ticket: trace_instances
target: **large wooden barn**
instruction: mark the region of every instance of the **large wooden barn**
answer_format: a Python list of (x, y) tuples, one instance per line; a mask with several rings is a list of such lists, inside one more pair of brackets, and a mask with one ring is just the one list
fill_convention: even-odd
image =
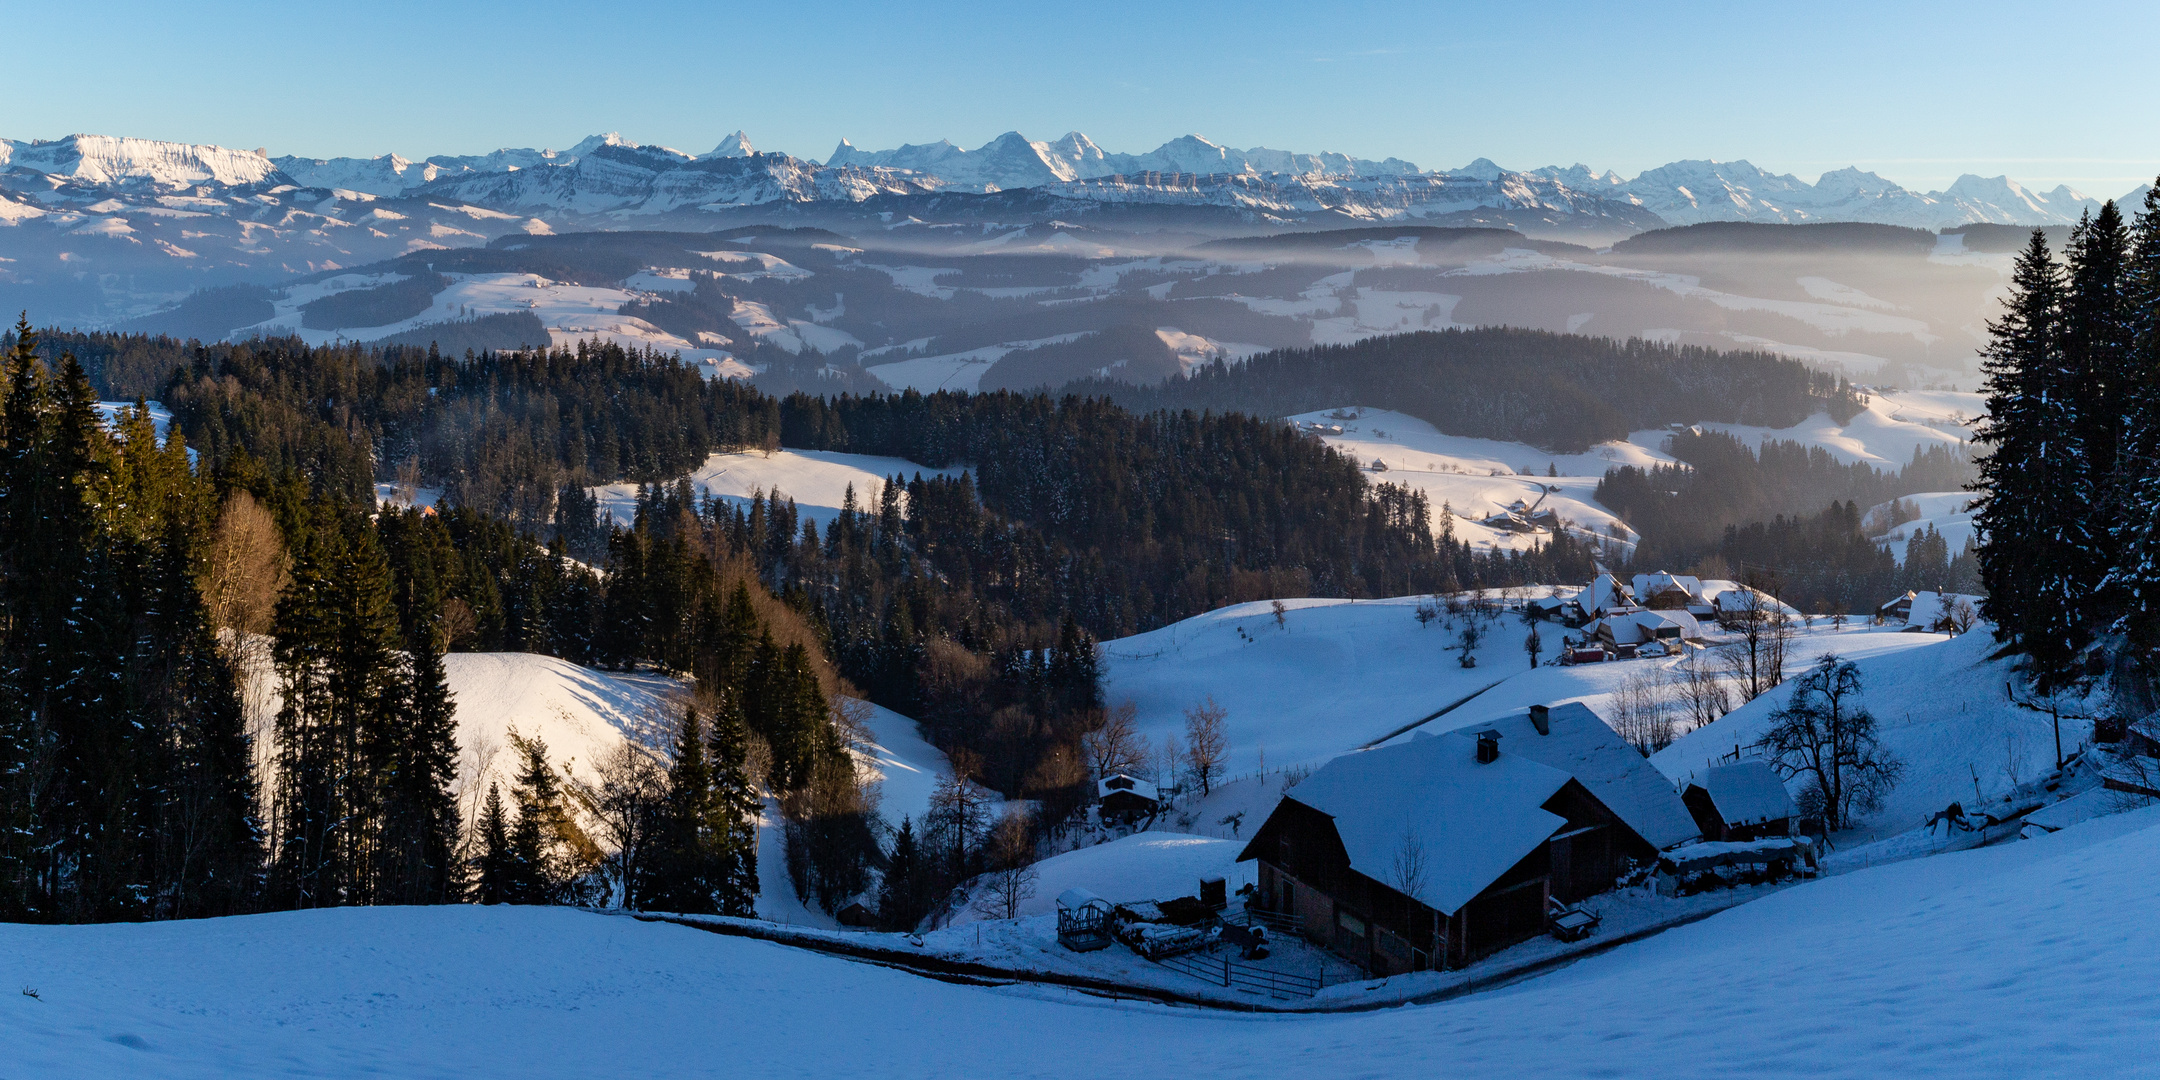
[(1647, 864), (1660, 848), (1696, 838), (1696, 831), (1676, 795), (1588, 709), (1520, 714), (1475, 732), (1423, 737), (1334, 759), (1288, 792), (1239, 857), (1259, 861), (1258, 901), (1265, 909), (1302, 918), (1308, 936), (1376, 974), (1459, 966), (1545, 930), (1550, 900), (1568, 902), (1608, 890), (1629, 866)]

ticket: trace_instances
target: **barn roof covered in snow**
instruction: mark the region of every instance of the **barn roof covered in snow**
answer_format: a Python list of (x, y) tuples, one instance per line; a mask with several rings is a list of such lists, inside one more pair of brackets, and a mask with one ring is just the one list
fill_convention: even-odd
[(1797, 809), (1783, 781), (1768, 764), (1756, 760), (1710, 768), (1698, 782), (1709, 795), (1724, 823), (1729, 826), (1753, 825), (1796, 816)]
[(1599, 574), (1577, 598), (1584, 611), (1593, 615), (1607, 611), (1632, 606), (1633, 598), (1612, 574)]
[[(1442, 913), (1453, 914), (1554, 834), (1567, 820), (1542, 806), (1568, 782), (1570, 775), (1503, 747), (1496, 761), (1479, 764), (1473, 739), (1451, 733), (1353, 753), (1334, 759), (1290, 790), (1285, 797), (1332, 817), (1353, 870), (1400, 890)], [(1424, 873), (1406, 889), (1397, 868), (1412, 845), (1421, 850)]]
[(1127, 793), (1152, 801), (1160, 801), (1159, 790), (1154, 783), (1126, 774), (1120, 773), (1101, 778), (1098, 782), (1098, 798), (1105, 798), (1115, 793)]
[(1478, 726), (1500, 731), (1502, 752), (1523, 756), (1573, 776), (1594, 796), (1652, 846), (1661, 849), (1698, 838), (1699, 830), (1667, 778), (1591, 709), (1577, 701), (1549, 707), (1546, 734), (1539, 731), (1528, 709)]

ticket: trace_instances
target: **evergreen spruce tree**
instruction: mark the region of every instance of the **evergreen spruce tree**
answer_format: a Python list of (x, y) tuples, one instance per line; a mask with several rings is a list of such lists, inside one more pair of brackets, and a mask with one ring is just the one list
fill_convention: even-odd
[(391, 903), (447, 903), (463, 893), (455, 856), (460, 817), (449, 791), (457, 772), (456, 723), (437, 628), (425, 624), (411, 643), (403, 716), (387, 754), (388, 769), (383, 781), (383, 831), (379, 899)]
[(2116, 629), (2142, 650), (2160, 645), (2160, 180), (2155, 180), (2130, 231), (2129, 252), (2122, 276), (2121, 332), (2126, 343), (2128, 377), (2123, 388), (2121, 453), (2117, 463), (2117, 511), (2111, 519), (2114, 563), (2106, 584)]
[(879, 891), (878, 905), (880, 921), (890, 930), (911, 931), (926, 913), (920, 903), (923, 867), (916, 837), (910, 818), (904, 816), (902, 825), (895, 835)]
[(479, 851), (473, 861), (473, 898), (480, 904), (499, 904), (511, 902), (515, 890), (513, 860), (509, 826), (498, 784), (491, 783), (479, 824)]
[(687, 707), (680, 723), (669, 775), (668, 793), (645, 883), (639, 890), (641, 904), (647, 909), (689, 914), (706, 914), (716, 912), (717, 873), (715, 821), (717, 814), (702, 725), (694, 707)]
[(718, 913), (739, 917), (754, 917), (759, 885), (757, 856), (759, 822), (763, 808), (754, 779), (749, 774), (749, 731), (738, 710), (722, 709), (715, 717), (711, 738), (712, 760), (712, 803), (710, 814), (714, 836), (714, 857), (716, 865), (712, 880)]
[(2059, 322), (2063, 373), (2061, 387), (2083, 458), (2069, 510), (2073, 516), (2057, 527), (2063, 553), (2074, 560), (2050, 571), (2065, 580), (2061, 592), (2078, 599), (2071, 617), (2086, 634), (2105, 628), (2115, 596), (2100, 586), (2118, 560), (2116, 535), (2127, 489), (2135, 485), (2119, 466), (2126, 439), (2126, 423), (2139, 374), (2133, 370), (2124, 287), (2131, 238), (2116, 205), (2109, 201), (2080, 220), (2065, 249), (2063, 295)]
[(545, 742), (538, 737), (524, 738), (512, 733), (512, 742), (520, 757), (520, 768), (512, 791), (519, 815), (509, 834), (506, 902), (526, 904), (562, 903), (570, 899), (577, 868), (572, 854), (567, 849), (572, 830), (560, 781), (547, 759)]
[(278, 908), (306, 908), (338, 903), (341, 873), (332, 842), (340, 804), (340, 780), (329, 657), (338, 621), (332, 575), (342, 554), (341, 537), (332, 517), (319, 511), (306, 514), (295, 538), (289, 584), (277, 603), (274, 656), (283, 702), (277, 718), (272, 829), (271, 905)]
[(2082, 497), (2091, 490), (2080, 421), (2062, 350), (2063, 275), (2038, 230), (2014, 265), (2011, 294), (2002, 317), (1990, 324), (1991, 340), (1983, 354), (1988, 414), (1977, 439), (1991, 448), (1980, 464), (1974, 521), (1984, 541), (1979, 553), (1981, 574), (1989, 593), (1984, 614), (1993, 621), (1998, 641), (2029, 656), (2042, 683), (2063, 677), (2084, 641), (2082, 581), (2091, 547)]
[(150, 781), (144, 785), (151, 836), (154, 913), (167, 918), (233, 914), (251, 909), (262, 882), (262, 832), (258, 816), (251, 747), (235, 672), (219, 650), (197, 589), (190, 540), (180, 519), (169, 519), (152, 580), (157, 601), (148, 634), (156, 649), (149, 669), (152, 705), (144, 712), (153, 746)]

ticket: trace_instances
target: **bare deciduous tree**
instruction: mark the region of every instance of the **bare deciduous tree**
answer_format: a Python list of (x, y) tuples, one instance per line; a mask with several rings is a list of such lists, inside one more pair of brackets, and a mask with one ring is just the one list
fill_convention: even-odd
[(1694, 652), (1671, 670), (1682, 713), (1681, 720), (1689, 731), (1704, 726), (1720, 718), (1733, 708), (1732, 691), (1727, 679), (1703, 652)]
[(1721, 616), (1721, 621), (1736, 633), (1737, 640), (1723, 648), (1722, 653), (1726, 666), (1737, 679), (1743, 701), (1752, 701), (1781, 683), (1788, 645), (1793, 635), (1792, 617), (1783, 604), (1767, 593), (1747, 586)]
[(237, 490), (226, 498), (211, 536), (202, 589), (211, 622), (216, 627), (245, 635), (267, 634), (272, 630), (277, 599), (288, 578), (289, 561), (275, 519), (251, 494)]
[(1121, 773), (1131, 773), (1143, 768), (1150, 754), (1145, 737), (1139, 733), (1137, 726), (1137, 705), (1129, 699), (1105, 711), (1100, 726), (1081, 735), (1081, 747), (1087, 763), (1098, 778)]
[(1674, 727), (1671, 687), (1662, 669), (1645, 665), (1630, 673), (1614, 694), (1612, 725), (1619, 735), (1646, 757), (1671, 744), (1674, 738)]
[(1858, 701), (1862, 687), (1857, 665), (1828, 654), (1797, 678), (1786, 705), (1772, 714), (1770, 728), (1758, 743), (1783, 776), (1804, 778), (1803, 809), (1819, 813), (1828, 829), (1846, 828), (1854, 816), (1873, 812), (1904, 773), (1904, 765), (1878, 743), (1876, 719)]
[(1476, 662), (1474, 653), (1482, 639), (1484, 632), (1474, 620), (1465, 624), (1459, 632), (1453, 647), (1458, 653), (1460, 666), (1467, 668), (1474, 667)]
[(1429, 862), (1422, 837), (1406, 829), (1401, 837), (1390, 868), (1388, 884), (1406, 896), (1419, 897), (1426, 883)]
[(1222, 774), (1227, 755), (1226, 710), (1210, 695), (1201, 702), (1185, 710), (1186, 757), (1187, 771), (1200, 786), (1203, 797), (1211, 791), (1212, 782)]
[(602, 860), (602, 871), (614, 885), (618, 901), (626, 907), (637, 908), (641, 899), (634, 894), (639, 871), (658, 826), (670, 787), (666, 768), (649, 752), (627, 740), (606, 751), (595, 764), (599, 782), (590, 784), (571, 775), (569, 785), (574, 798), (592, 815), (608, 853)]
[(966, 849), (980, 834), (985, 824), (987, 796), (973, 781), (980, 767), (978, 758), (971, 752), (963, 748), (953, 750), (949, 756), (951, 771), (940, 778), (930, 797), (926, 821), (929, 832), (940, 841), (953, 869), (957, 871), (966, 864)]
[(994, 829), (986, 846), (991, 868), (984, 876), (983, 885), (973, 905), (975, 911), (986, 918), (1003, 919), (1017, 918), (1022, 904), (1035, 895), (1039, 874), (1033, 865), (1034, 847), (1030, 824), (1024, 812), (1015, 812), (1002, 819)]

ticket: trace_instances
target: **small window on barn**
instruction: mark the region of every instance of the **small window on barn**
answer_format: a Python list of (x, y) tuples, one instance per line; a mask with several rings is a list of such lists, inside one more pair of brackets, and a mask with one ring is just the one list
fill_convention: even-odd
[(1367, 928), (1363, 920), (1348, 912), (1338, 910), (1337, 919), (1339, 927), (1351, 935), (1361, 937), (1365, 935)]

